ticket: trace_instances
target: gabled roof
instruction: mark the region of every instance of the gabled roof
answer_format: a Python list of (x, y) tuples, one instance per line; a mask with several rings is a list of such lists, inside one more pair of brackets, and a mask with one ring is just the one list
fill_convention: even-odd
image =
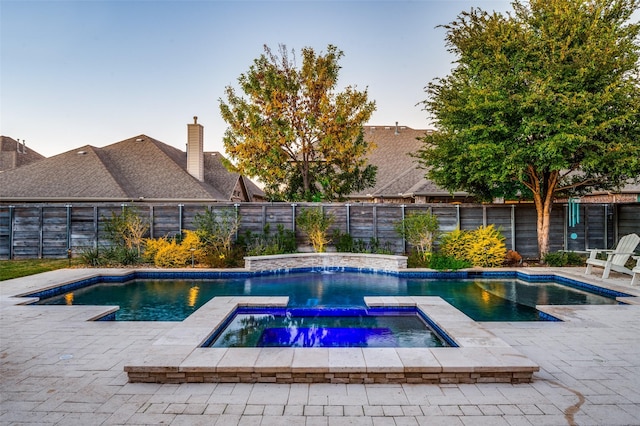
[[(367, 197), (386, 198), (409, 197), (417, 195), (434, 196), (450, 196), (449, 192), (439, 187), (425, 177), (426, 170), (420, 168), (417, 159), (409, 155), (416, 153), (422, 146), (421, 138), (432, 130), (420, 129), (414, 129), (404, 126), (364, 126), (364, 138), (375, 146), (367, 157), (369, 164), (377, 166), (376, 185), (372, 188), (368, 188), (358, 193), (349, 195), (355, 198)], [(458, 195), (467, 195), (465, 193), (455, 194)]]
[[(164, 200), (196, 200), (229, 201), (234, 188), (242, 176), (219, 169), (220, 160), (212, 161), (205, 156), (205, 180), (200, 182), (186, 171), (186, 153), (145, 135), (141, 135), (98, 149), (88, 145), (29, 165), (0, 174), (0, 198), (17, 199), (22, 198), (48, 200), (52, 199), (137, 200), (143, 199)], [(254, 195), (260, 195), (258, 187)]]
[(0, 172), (22, 166), (43, 159), (45, 157), (15, 140), (6, 136), (0, 136)]

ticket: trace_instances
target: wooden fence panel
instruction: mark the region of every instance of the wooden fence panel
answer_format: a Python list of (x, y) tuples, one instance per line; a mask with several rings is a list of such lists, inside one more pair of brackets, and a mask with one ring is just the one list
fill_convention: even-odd
[(517, 230), (515, 241), (515, 250), (524, 257), (532, 257), (538, 253), (536, 218), (536, 212), (534, 206), (522, 206), (515, 211), (515, 226)]
[(280, 203), (276, 203), (274, 204), (266, 205), (265, 216), (265, 222), (269, 224), (270, 232), (276, 232), (279, 225), (284, 228), (282, 229), (293, 230), (295, 226), (293, 222), (293, 209), (290, 204)]
[(40, 211), (38, 207), (32, 206), (23, 206), (14, 208), (13, 239), (13, 254), (15, 259), (39, 258), (40, 232), (41, 225), (40, 222)]
[(122, 210), (122, 206), (118, 205), (99, 205), (97, 213), (98, 217), (98, 247), (102, 247), (110, 245), (108, 234), (105, 229), (105, 226), (109, 220), (113, 217), (112, 215), (117, 215), (121, 214)]
[(354, 240), (361, 240), (368, 242), (371, 238), (375, 236), (374, 211), (371, 205), (366, 205), (354, 205), (350, 207), (350, 233)]
[[(68, 255), (67, 251), (69, 242), (73, 242), (73, 235), (69, 236), (69, 232), (67, 216), (67, 208), (60, 208), (58, 209), (46, 207), (42, 207), (42, 257), (47, 258), (66, 258)], [(69, 208), (70, 214), (73, 208)]]
[[(459, 207), (456, 205), (439, 205), (431, 208), (432, 214), (438, 216), (438, 219), (440, 232), (451, 232), (459, 227), (458, 216)], [(413, 205), (407, 207), (407, 212), (416, 211), (416, 209)]]
[(11, 237), (11, 230), (12, 222), (10, 217), (12, 209), (7, 206), (0, 206), (0, 259), (9, 259), (10, 255)]
[(514, 206), (507, 205), (499, 206), (487, 206), (483, 206), (486, 218), (486, 225), (492, 225), (502, 233), (505, 238), (505, 242), (507, 249), (515, 250), (514, 245), (514, 236), (512, 232), (512, 212), (514, 212)]
[[(242, 204), (239, 209), (240, 221), (240, 233), (244, 234), (248, 231), (257, 234), (261, 234), (264, 230), (268, 216), (267, 213), (268, 206), (263, 204), (254, 204), (248, 203), (246, 204)], [(293, 208), (287, 205), (289, 209)]]
[[(414, 212), (430, 211), (438, 217), (441, 232), (448, 232), (460, 226), (464, 229), (474, 229), (484, 224), (493, 224), (502, 230), (508, 248), (514, 248), (524, 256), (529, 258), (537, 256), (536, 215), (533, 205), (457, 205), (435, 204), (426, 205), (368, 204), (352, 204), (331, 203), (322, 205), (325, 212), (334, 216), (335, 220), (332, 228), (346, 234), (348, 230), (353, 239), (368, 242), (373, 236), (382, 244), (387, 244), (397, 253), (403, 253), (403, 243), (394, 226), (405, 216)], [(70, 206), (70, 235), (67, 235), (67, 207), (61, 204), (0, 206), (0, 259), (15, 258), (65, 257), (69, 241), (75, 255), (84, 248), (96, 246), (103, 246), (109, 244), (104, 226), (113, 213), (120, 214), (123, 206), (119, 204), (84, 204)], [(237, 211), (240, 217), (239, 234), (246, 232), (262, 233), (265, 225), (269, 224), (273, 232), (280, 225), (287, 229), (294, 227), (293, 211), (298, 215), (301, 209), (319, 204), (261, 203), (237, 204), (183, 204), (136, 204), (132, 207), (150, 223), (150, 233), (153, 237), (174, 236), (182, 229), (195, 229), (194, 217), (209, 207), (214, 213), (228, 210)], [(608, 205), (580, 204), (580, 222), (569, 228), (566, 205), (557, 204), (553, 209), (549, 248), (553, 251), (561, 249), (582, 250), (587, 247), (601, 248), (606, 240), (608, 248), (614, 246), (618, 238), (631, 232), (640, 233), (640, 204)], [(298, 243), (305, 244), (304, 236), (297, 232)]]
[(383, 247), (388, 247), (396, 253), (404, 253), (405, 249), (402, 243), (403, 241), (397, 231), (397, 224), (401, 223), (402, 219), (402, 209), (397, 206), (387, 204), (379, 205), (377, 212), (377, 235), (378, 243)]
[(486, 211), (483, 207), (485, 206), (475, 206), (470, 208), (460, 205), (460, 228), (470, 230), (476, 229), (483, 225), (486, 218), (485, 213)]
[(607, 235), (606, 210), (603, 205), (586, 205), (585, 203), (583, 210), (583, 217), (580, 218), (584, 220), (586, 229), (585, 234), (586, 243), (586, 248), (599, 248), (601, 249), (610, 248), (610, 242)]
[(184, 219), (182, 225), (180, 222), (180, 205), (159, 205), (154, 207), (154, 220), (153, 224), (154, 230), (154, 234), (156, 238), (165, 237), (171, 238), (179, 234), (182, 229), (190, 229), (185, 226)]
[[(623, 236), (632, 233), (640, 234), (640, 204), (621, 204), (617, 206), (617, 235), (618, 239)], [(640, 248), (638, 250), (640, 253)]]
[[(97, 247), (97, 219), (96, 215), (97, 211), (95, 207), (87, 206), (71, 207), (71, 248), (74, 254), (79, 253), (88, 249)], [(45, 211), (52, 210), (45, 207)]]

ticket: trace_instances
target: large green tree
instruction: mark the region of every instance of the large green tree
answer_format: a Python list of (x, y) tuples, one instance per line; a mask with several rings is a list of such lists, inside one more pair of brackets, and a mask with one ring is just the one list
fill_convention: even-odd
[(425, 109), (433, 115), (439, 132), (424, 137), (424, 145), (417, 154), (430, 179), (450, 190), (465, 190), (487, 200), (497, 197), (519, 197), (533, 201), (537, 211), (538, 248), (541, 256), (549, 251), (548, 239), (553, 201), (559, 196), (572, 196), (599, 189), (614, 189), (640, 177), (640, 83), (638, 34), (640, 26), (631, 16), (638, 8), (638, 0), (516, 0), (510, 13), (502, 14), (474, 9), (460, 14), (455, 21), (445, 26), (447, 47), (458, 58), (449, 76), (432, 81), (426, 88)]
[(348, 194), (374, 185), (376, 170), (374, 166), (366, 164), (365, 156), (371, 147), (363, 138), (363, 124), (367, 122), (375, 108), (375, 102), (369, 101), (367, 91), (357, 91), (354, 85), (337, 92), (338, 76), (340, 68), (338, 63), (344, 52), (329, 44), (326, 54), (318, 54), (310, 47), (302, 48), (302, 66), (298, 68), (294, 58), (290, 60), (286, 47), (281, 45), (277, 55), (265, 46), (265, 51), (238, 80), (240, 88), (246, 97), (239, 96), (231, 85), (226, 88), (226, 101), (220, 100), (221, 115), (229, 126), (224, 137), (224, 145), (236, 171), (257, 178), (264, 184), (267, 196), (273, 200), (337, 200)]

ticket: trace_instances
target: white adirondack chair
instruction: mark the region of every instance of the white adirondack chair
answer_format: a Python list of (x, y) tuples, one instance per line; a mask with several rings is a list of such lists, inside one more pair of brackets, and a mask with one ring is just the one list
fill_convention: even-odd
[(633, 275), (632, 279), (631, 284), (632, 285), (640, 284), (640, 256), (633, 256), (635, 257), (633, 258), (637, 260), (637, 262), (636, 266), (632, 269)]
[[(586, 274), (590, 274), (593, 266), (604, 268), (602, 278), (605, 279), (609, 277), (610, 271), (614, 271), (623, 273), (633, 275), (632, 271), (624, 266), (627, 261), (634, 253), (635, 248), (640, 244), (640, 237), (636, 234), (628, 234), (620, 239), (615, 250), (589, 249), (590, 253), (590, 257), (586, 261), (587, 265)], [(607, 260), (596, 259), (597, 253), (607, 253)]]

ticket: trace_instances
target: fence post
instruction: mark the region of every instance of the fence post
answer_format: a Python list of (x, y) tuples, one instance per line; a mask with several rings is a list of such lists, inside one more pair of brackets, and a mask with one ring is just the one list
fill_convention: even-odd
[(94, 206), (94, 215), (93, 219), (94, 223), (94, 234), (95, 232), (94, 239), (95, 243), (94, 244), (94, 249), (98, 250), (99, 244), (99, 217), (98, 213), (99, 208), (98, 206)]
[(154, 207), (155, 206), (151, 205), (149, 207), (149, 226), (150, 238), (153, 239), (154, 239)]
[[(589, 238), (589, 222), (588, 217), (589, 219), (588, 213), (586, 205), (583, 213), (584, 217), (584, 234), (585, 246), (585, 250), (589, 250), (589, 242), (588, 244)], [(608, 246), (605, 241), (604, 249), (608, 249)]]
[(405, 215), (406, 205), (402, 203), (401, 207), (402, 233), (402, 254), (406, 253), (406, 249), (405, 228)]
[(482, 206), (483, 220), (483, 227), (487, 228), (487, 209), (486, 205), (484, 205)]
[(292, 210), (292, 231), (294, 234), (295, 236), (296, 230), (296, 208), (297, 204), (296, 203), (292, 203), (294, 204), (291, 204)]
[(71, 254), (71, 209), (72, 205), (71, 204), (67, 204), (66, 206), (65, 204), (66, 210), (66, 216), (67, 244), (67, 251), (69, 258)]
[(236, 203), (234, 203), (235, 215), (235, 220), (238, 225), (237, 227), (236, 225), (235, 237), (236, 242), (238, 239), (240, 225), (239, 227), (239, 208), (240, 204)]
[(346, 210), (346, 233), (349, 234), (350, 234), (350, 204), (346, 203), (348, 204), (345, 204)]
[(604, 203), (603, 208), (603, 224), (604, 228), (603, 233), (604, 244), (605, 248), (607, 246), (608, 238), (608, 205)]
[(568, 207), (567, 205), (563, 205), (563, 248), (564, 250), (568, 250), (569, 241), (568, 238), (568, 223), (567, 219), (568, 213)]
[(11, 261), (14, 257), (14, 229), (15, 211), (14, 213), (15, 206), (11, 205), (9, 207), (9, 258)]
[(515, 205), (511, 204), (511, 231), (512, 249), (513, 251), (517, 251), (516, 246), (516, 237), (515, 239), (516, 234), (515, 213)]
[(374, 233), (373, 238), (376, 239), (377, 239), (378, 232), (377, 213), (377, 206), (375, 203), (373, 206), (373, 235)]
[(39, 233), (38, 254), (38, 258), (41, 259), (43, 258), (43, 211), (44, 207), (40, 205), (39, 212)]

